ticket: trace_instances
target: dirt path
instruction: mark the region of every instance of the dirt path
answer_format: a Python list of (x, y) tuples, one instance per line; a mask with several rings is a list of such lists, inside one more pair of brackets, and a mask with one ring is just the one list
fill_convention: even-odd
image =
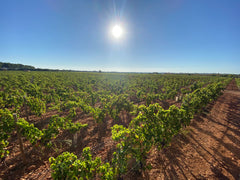
[(160, 152), (154, 150), (151, 154), (149, 160), (153, 167), (149, 174), (151, 179), (220, 179), (240, 179), (240, 92), (237, 87), (235, 81), (232, 81), (224, 92), (222, 96), (219, 97), (217, 101), (209, 106), (207, 114), (195, 118), (187, 129), (182, 133), (186, 135), (180, 135), (175, 139), (170, 147), (165, 149)]

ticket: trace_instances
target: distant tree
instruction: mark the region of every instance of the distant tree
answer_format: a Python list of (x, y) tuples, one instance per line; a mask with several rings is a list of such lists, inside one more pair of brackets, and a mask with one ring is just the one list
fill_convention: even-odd
[(35, 70), (35, 67), (33, 66), (20, 64), (16, 64), (10, 63), (0, 62), (0, 70), (7, 70), (5, 69), (10, 70)]

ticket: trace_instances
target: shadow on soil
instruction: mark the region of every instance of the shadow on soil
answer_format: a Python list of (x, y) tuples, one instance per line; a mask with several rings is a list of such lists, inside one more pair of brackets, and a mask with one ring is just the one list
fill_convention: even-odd
[[(217, 99), (219, 104), (225, 103), (226, 109), (214, 109), (214, 111), (218, 111), (226, 115), (224, 117), (220, 117), (221, 121), (209, 114), (214, 105), (213, 103), (206, 108), (201, 116), (195, 116), (192, 125), (193, 129), (186, 135), (179, 134), (173, 141), (171, 146), (161, 151), (158, 155), (157, 159), (154, 160), (155, 172), (161, 172), (165, 177), (161, 179), (189, 179), (190, 176), (195, 179), (229, 179), (225, 173), (230, 174), (236, 179), (240, 179), (240, 168), (237, 163), (240, 159), (240, 95), (231, 94), (231, 100), (226, 101), (224, 98)], [(194, 153), (198, 154), (201, 160), (199, 162), (203, 162), (209, 165), (209, 170), (211, 173), (207, 177), (192, 171), (191, 164), (192, 163), (186, 162), (186, 155), (183, 149), (188, 146), (187, 150), (191, 151), (192, 158), (195, 158)], [(205, 138), (213, 139), (217, 146), (209, 147), (204, 144), (199, 137), (203, 134)], [(215, 130), (208, 129), (206, 125), (201, 127), (201, 124), (206, 122), (210, 124), (216, 124)], [(229, 152), (224, 154), (220, 149)], [(151, 177), (153, 180), (155, 177)]]

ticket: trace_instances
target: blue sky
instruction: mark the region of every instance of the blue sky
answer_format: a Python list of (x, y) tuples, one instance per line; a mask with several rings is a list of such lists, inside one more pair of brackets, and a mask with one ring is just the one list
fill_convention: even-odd
[[(143, 72), (192, 72), (205, 73), (209, 72), (218, 73), (240, 73), (240, 0), (234, 0), (41, 0), (37, 1), (29, 0), (1, 0), (0, 5), (0, 61), (26, 64), (41, 68), (85, 70), (124, 71)], [(115, 24), (121, 24), (124, 30), (123, 37), (117, 40), (110, 35), (110, 29)]]

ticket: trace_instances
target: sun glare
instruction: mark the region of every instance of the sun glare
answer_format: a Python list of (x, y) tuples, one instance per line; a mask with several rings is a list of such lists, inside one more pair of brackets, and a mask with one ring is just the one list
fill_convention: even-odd
[(123, 33), (123, 28), (119, 25), (115, 25), (114, 27), (113, 25), (111, 32), (114, 38), (118, 39), (122, 37)]

